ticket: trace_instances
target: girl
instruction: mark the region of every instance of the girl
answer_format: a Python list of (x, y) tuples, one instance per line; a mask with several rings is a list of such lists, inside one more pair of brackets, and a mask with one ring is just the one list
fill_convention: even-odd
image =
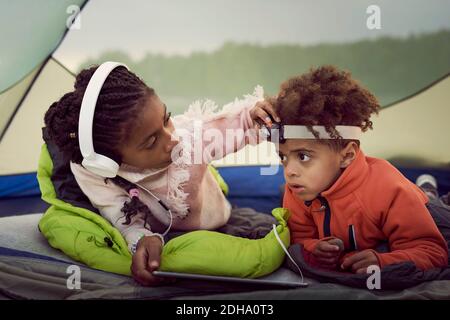
[[(80, 109), (87, 86), (97, 67), (95, 66), (80, 72), (76, 78), (74, 91), (67, 93), (58, 101), (53, 103), (45, 115), (46, 130), (50, 139), (70, 163), (71, 169), (79, 186), (95, 208), (120, 231), (126, 240), (133, 255), (131, 270), (134, 278), (143, 285), (156, 285), (162, 280), (152, 276), (152, 272), (158, 268), (165, 234), (170, 228), (182, 231), (201, 229), (216, 229), (226, 224), (232, 210), (214, 177), (207, 167), (209, 162), (240, 149), (249, 143), (256, 144), (260, 140), (254, 129), (257, 120), (271, 126), (270, 116), (277, 119), (272, 107), (263, 100), (262, 88), (257, 87), (255, 94), (225, 106), (220, 113), (211, 112), (216, 108), (210, 104), (195, 104), (184, 114), (171, 118), (171, 114), (152, 88), (148, 87), (140, 78), (123, 66), (115, 67), (106, 78), (98, 95), (92, 124), (92, 138), (95, 152), (112, 159), (120, 165), (117, 175), (113, 178), (105, 178), (89, 171), (81, 165), (83, 160), (78, 139)], [(227, 129), (235, 129), (245, 134), (232, 135), (231, 143), (217, 137), (218, 132), (225, 138)], [(214, 133), (215, 139), (207, 145), (201, 137), (207, 132)], [(183, 136), (177, 135), (176, 128), (184, 132)], [(200, 157), (194, 155), (201, 147)]]

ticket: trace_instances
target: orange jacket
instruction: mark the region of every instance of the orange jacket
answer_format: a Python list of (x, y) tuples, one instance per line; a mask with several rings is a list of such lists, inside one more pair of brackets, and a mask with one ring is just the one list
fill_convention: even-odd
[(448, 253), (447, 245), (425, 205), (428, 201), (427, 196), (414, 184), (405, 178), (399, 171), (386, 161), (365, 156), (360, 150), (357, 157), (332, 186), (311, 202), (306, 203), (295, 197), (286, 185), (283, 206), (291, 210), (291, 216), (288, 223), (291, 231), (291, 242), (303, 244), (307, 251), (312, 252), (317, 243), (322, 239), (329, 237), (335, 237), (343, 239), (347, 253), (341, 260), (353, 252), (368, 249), (374, 249), (383, 241), (388, 241), (390, 252), (386, 253), (376, 253), (380, 267), (391, 264), (410, 260), (415, 263), (417, 267), (423, 270), (447, 265)]

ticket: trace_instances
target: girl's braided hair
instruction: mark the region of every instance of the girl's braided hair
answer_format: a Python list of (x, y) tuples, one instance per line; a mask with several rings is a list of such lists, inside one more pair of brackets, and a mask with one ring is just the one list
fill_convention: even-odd
[[(103, 85), (97, 100), (93, 124), (93, 144), (96, 152), (114, 159), (117, 163), (121, 163), (121, 156), (118, 147), (127, 141), (134, 121), (148, 98), (155, 94), (154, 90), (150, 88), (137, 76), (123, 67), (117, 67), (109, 75)], [(73, 138), (73, 133), (78, 133), (78, 123), (82, 99), (88, 83), (98, 66), (94, 66), (80, 72), (76, 77), (74, 90), (63, 95), (60, 100), (51, 104), (44, 117), (46, 130), (50, 141), (54, 143), (67, 161), (81, 164), (83, 158), (80, 151), (78, 138)], [(126, 219), (125, 224), (130, 224), (132, 217), (141, 212), (145, 214), (145, 224), (153, 218), (150, 209), (136, 196), (132, 196), (129, 202), (125, 202), (122, 210)], [(111, 179), (105, 178), (105, 185), (110, 180), (130, 194), (131, 189), (138, 188), (135, 184), (117, 176)]]

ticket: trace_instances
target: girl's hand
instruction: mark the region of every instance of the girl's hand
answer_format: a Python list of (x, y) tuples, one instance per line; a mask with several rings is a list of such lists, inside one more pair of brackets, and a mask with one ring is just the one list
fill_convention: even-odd
[(162, 243), (160, 238), (156, 236), (145, 236), (140, 239), (137, 245), (136, 251), (132, 258), (131, 271), (134, 279), (141, 284), (147, 286), (151, 286), (163, 284), (166, 280), (160, 277), (156, 277), (152, 275), (152, 272), (158, 269), (160, 265), (161, 254), (162, 250)]
[(375, 265), (380, 266), (376, 255), (372, 250), (364, 250), (354, 254), (344, 259), (344, 260), (341, 266), (342, 269), (351, 269), (351, 271), (358, 274), (367, 272), (367, 267), (372, 266), (370, 265)]
[(256, 103), (254, 107), (250, 110), (250, 115), (252, 119), (256, 124), (255, 126), (258, 130), (260, 127), (260, 123), (266, 124), (265, 125), (270, 128), (272, 125), (272, 119), (277, 122), (280, 122), (281, 120), (276, 113), (273, 107), (268, 101), (264, 100), (265, 101), (260, 101)]

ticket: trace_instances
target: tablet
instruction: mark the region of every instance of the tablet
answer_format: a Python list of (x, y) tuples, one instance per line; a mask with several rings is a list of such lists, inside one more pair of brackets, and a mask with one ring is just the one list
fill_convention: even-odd
[(198, 280), (210, 281), (231, 282), (244, 284), (255, 285), (276, 286), (296, 288), (303, 287), (307, 287), (309, 283), (301, 282), (300, 278), (294, 273), (287, 269), (283, 270), (280, 269), (269, 275), (263, 277), (257, 278), (244, 278), (224, 276), (217, 276), (197, 274), (187, 273), (174, 272), (160, 271), (154, 271), (152, 275), (163, 277), (183, 279)]

